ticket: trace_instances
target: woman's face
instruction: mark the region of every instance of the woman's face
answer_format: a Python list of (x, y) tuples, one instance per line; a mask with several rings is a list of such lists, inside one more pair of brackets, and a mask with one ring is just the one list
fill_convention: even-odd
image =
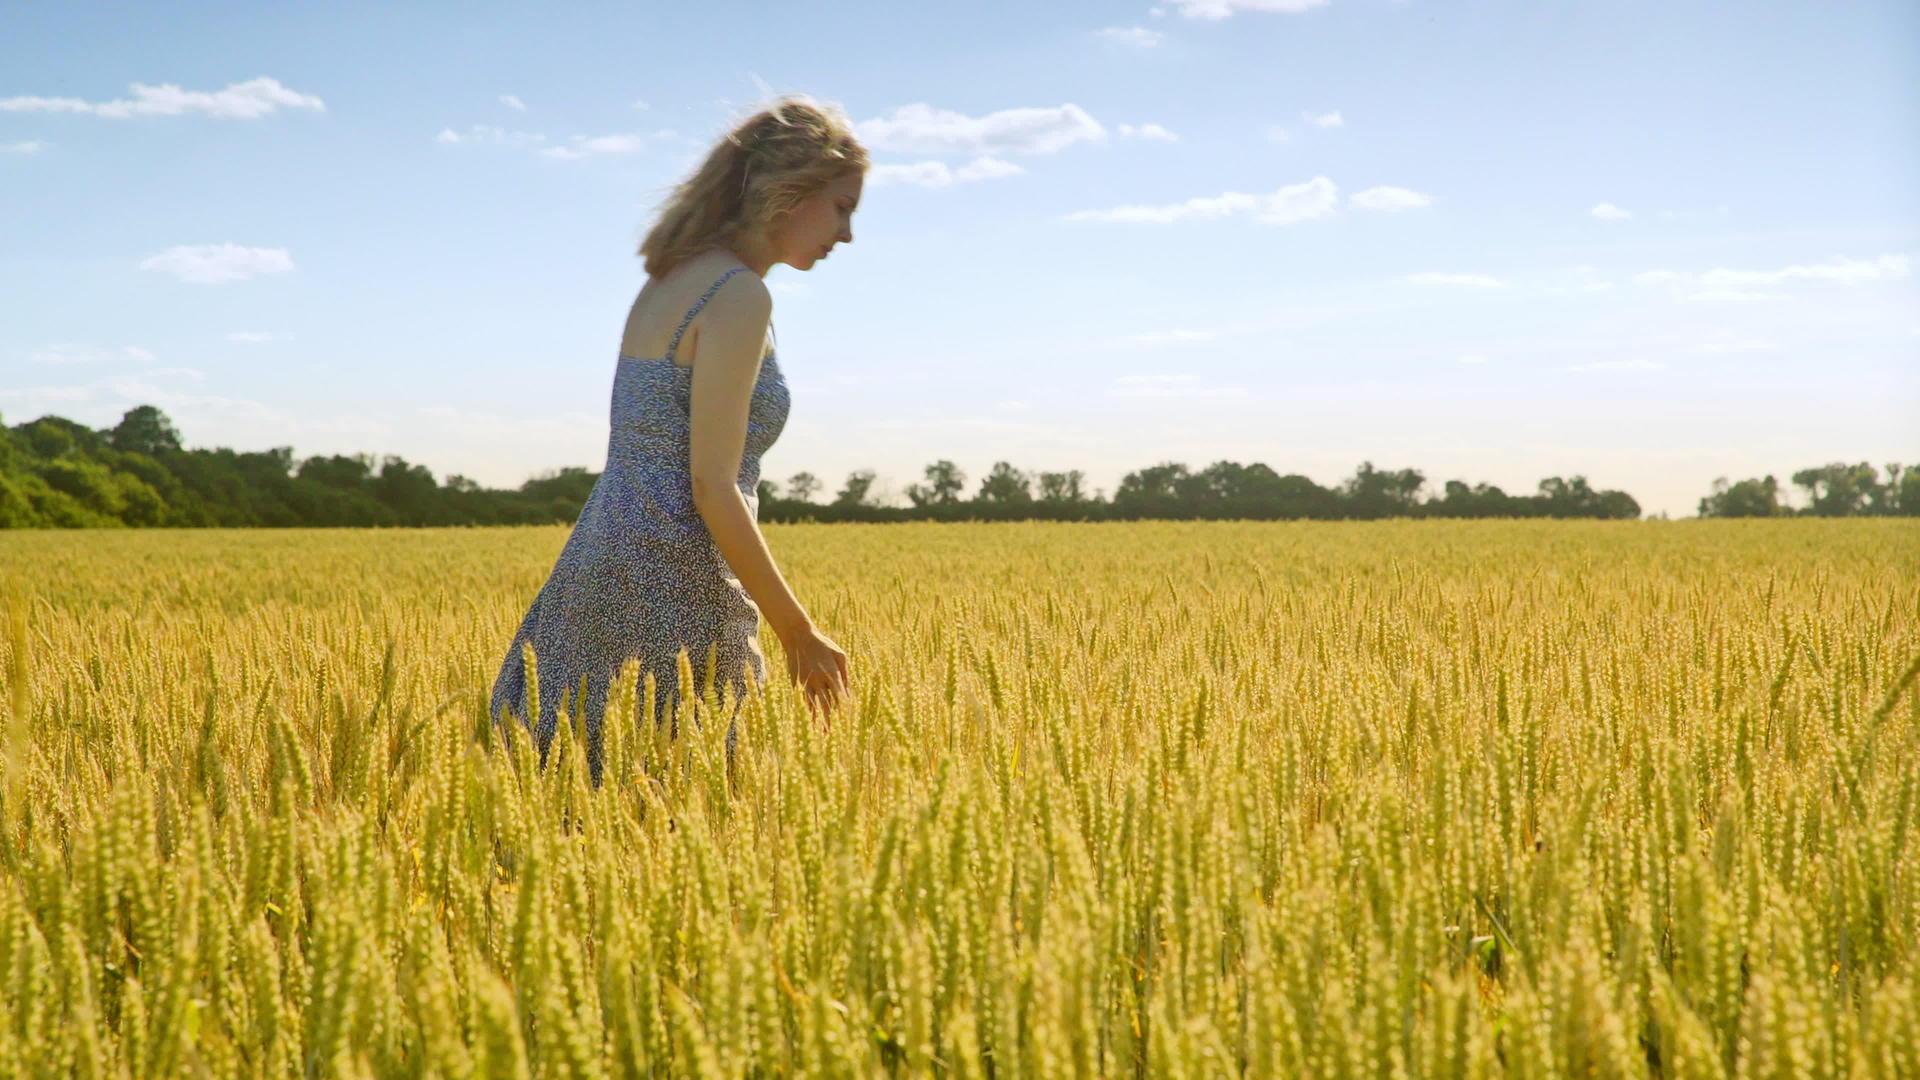
[(808, 270), (838, 244), (852, 242), (851, 218), (861, 196), (865, 171), (856, 169), (842, 174), (799, 205), (779, 225), (776, 234), (778, 260), (800, 270)]

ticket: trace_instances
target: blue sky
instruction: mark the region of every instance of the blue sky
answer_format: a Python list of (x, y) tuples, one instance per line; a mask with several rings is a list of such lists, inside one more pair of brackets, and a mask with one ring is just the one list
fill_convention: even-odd
[(942, 456), (977, 480), (996, 459), (1030, 469), (1080, 469), (1109, 493), (1125, 471), (1163, 461), (1258, 461), (1332, 485), (1363, 460), (1528, 492), (1542, 476), (1579, 474), (1681, 517), (1717, 477), (1787, 473), (1833, 459), (1920, 462), (1920, 9), (1909, 3), (1441, 3), (1434, 0), (1193, 0), (1186, 3), (384, 5), (9, 4), (0, 16), (0, 412), (10, 424), (52, 412), (103, 427), (143, 401), (166, 409), (191, 445), (387, 453), (500, 486), (561, 465), (603, 466), (610, 382), (624, 315), (645, 275), (632, 251), (663, 197), (733, 122), (776, 92), (805, 92), (846, 109), (876, 161), (850, 244), (808, 273), (774, 267), (775, 323), (794, 408), (766, 476), (872, 469), (896, 493)]

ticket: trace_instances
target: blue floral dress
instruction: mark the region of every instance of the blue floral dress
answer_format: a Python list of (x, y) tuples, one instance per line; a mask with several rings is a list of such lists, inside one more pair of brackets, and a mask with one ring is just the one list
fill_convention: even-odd
[[(693, 504), (690, 474), (691, 370), (672, 359), (688, 325), (725, 281), (746, 267), (735, 267), (709, 286), (678, 325), (664, 358), (619, 356), (613, 382), (608, 460), (553, 568), (512, 640), (493, 686), (491, 708), (496, 720), (510, 714), (532, 730), (544, 764), (564, 694), (569, 715), (585, 718), (590, 768), (596, 785), (601, 771), (601, 729), (610, 683), (627, 659), (637, 658), (640, 690), (649, 671), (656, 677), (655, 718), (668, 722), (678, 698), (678, 653), (687, 652), (701, 696), (710, 687), (708, 671), (743, 695), (749, 679), (764, 687), (767, 668), (758, 640), (758, 610), (725, 560)], [(785, 427), (791, 397), (772, 350), (763, 360), (750, 400), (746, 435), (737, 485), (755, 512), (761, 458)], [(530, 718), (521, 646), (530, 642), (537, 662), (539, 716)], [(730, 724), (727, 747), (732, 750), (738, 730)]]

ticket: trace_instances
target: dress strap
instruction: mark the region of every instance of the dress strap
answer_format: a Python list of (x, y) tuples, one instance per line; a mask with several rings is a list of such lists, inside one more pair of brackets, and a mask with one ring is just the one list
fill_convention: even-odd
[(681, 338), (691, 321), (703, 308), (715, 292), (733, 275), (747, 269), (746, 267), (733, 267), (707, 288), (703, 294), (687, 313), (673, 335), (665, 358), (668, 362), (672, 362)]

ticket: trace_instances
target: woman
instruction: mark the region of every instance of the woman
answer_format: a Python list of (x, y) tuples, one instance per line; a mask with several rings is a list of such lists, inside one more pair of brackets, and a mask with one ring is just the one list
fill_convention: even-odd
[[(810, 710), (824, 719), (848, 690), (847, 654), (816, 627), (775, 566), (756, 522), (759, 463), (788, 418), (789, 394), (768, 340), (772, 304), (763, 276), (777, 262), (807, 271), (837, 243), (847, 243), (869, 159), (841, 115), (791, 96), (744, 121), (715, 145), (699, 169), (675, 190), (639, 249), (649, 276), (628, 314), (614, 377), (608, 459), (552, 571), (513, 638), (492, 690), (493, 715), (512, 714), (533, 731), (544, 765), (560, 705), (585, 721), (590, 772), (597, 786), (601, 772), (601, 725), (610, 682), (629, 658), (656, 678), (655, 717), (667, 723), (679, 698), (677, 656), (686, 651), (702, 698), (721, 679), (738, 695), (765, 682), (765, 663), (756, 635), (761, 611), (782, 642), (790, 677), (804, 689)], [(535, 653), (539, 716), (531, 715), (522, 646)], [(729, 753), (737, 740), (737, 718), (728, 726)]]

